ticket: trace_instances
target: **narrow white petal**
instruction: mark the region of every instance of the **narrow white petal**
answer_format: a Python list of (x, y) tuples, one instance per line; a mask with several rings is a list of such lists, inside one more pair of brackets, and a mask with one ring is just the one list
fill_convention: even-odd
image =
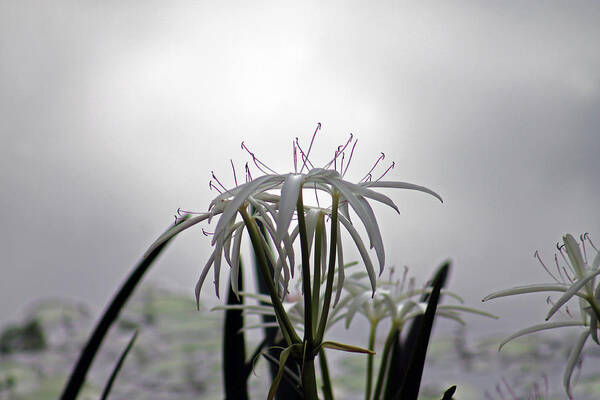
[(387, 196), (381, 193), (369, 189), (363, 185), (355, 184), (347, 181), (343, 181), (345, 186), (351, 191), (356, 194), (372, 199), (387, 205), (394, 209), (395, 211), (399, 212), (398, 208), (392, 200)]
[(220, 298), (219, 293), (220, 273), (220, 269), (222, 257), (223, 248), (223, 244), (221, 241), (217, 241), (215, 248), (214, 269), (214, 280), (215, 290), (217, 298)]
[(228, 226), (235, 217), (239, 207), (247, 200), (249, 196), (255, 192), (260, 186), (270, 184), (282, 178), (275, 175), (264, 175), (244, 185), (240, 186), (241, 190), (239, 190), (223, 212), (217, 224), (212, 242), (213, 246), (216, 243), (217, 239), (221, 237), (226, 226)]
[(299, 194), (304, 178), (304, 176), (300, 174), (288, 174), (286, 177), (281, 190), (281, 197), (279, 211), (279, 217), (277, 223), (277, 238), (279, 243), (283, 238), (285, 233), (287, 232), (297, 204)]
[(504, 297), (514, 295), (529, 293), (549, 291), (554, 292), (566, 292), (570, 287), (566, 285), (549, 283), (550, 284), (535, 284), (523, 286), (518, 286), (513, 288), (501, 290), (493, 293), (489, 295), (482, 299), (482, 301), (487, 301), (496, 298)]
[(571, 234), (566, 234), (563, 238), (565, 245), (567, 255), (579, 279), (584, 275), (584, 263), (579, 246), (577, 242)]
[(371, 295), (369, 292), (365, 292), (355, 297), (351, 304), (348, 306), (346, 315), (345, 320), (345, 325), (346, 329), (348, 329), (356, 313), (366, 302), (370, 300)]
[(563, 305), (576, 294), (579, 295), (578, 292), (583, 286), (598, 275), (600, 274), (600, 270), (593, 270), (585, 275), (579, 280), (572, 284), (569, 288), (557, 301), (553, 306), (547, 315), (546, 320), (547, 320)]
[(452, 310), (461, 311), (471, 313), (488, 317), (495, 319), (498, 319), (499, 317), (493, 314), (480, 310), (470, 307), (463, 306), (457, 305), (440, 305), (436, 308), (439, 310)]
[[(373, 248), (375, 244), (382, 247), (380, 249), (381, 251), (383, 246), (380, 232), (375, 218), (372, 209), (369, 211), (355, 194), (351, 192), (346, 182), (338, 180), (330, 180), (331, 185), (335, 187), (350, 204), (364, 224), (370, 241), (370, 247)], [(382, 271), (384, 266), (382, 263), (385, 257), (381, 258), (378, 252), (378, 256), (380, 264), (380, 271)]]
[(600, 266), (600, 252), (598, 252), (594, 258), (592, 265), (593, 269), (598, 269)]
[(352, 225), (346, 218), (341, 215), (337, 215), (339, 220), (345, 227), (348, 232), (349, 232), (357, 247), (365, 265), (369, 278), (371, 284), (373, 295), (376, 287), (376, 278), (375, 271), (368, 253), (365, 247), (361, 237)]
[(195, 295), (196, 299), (197, 309), (199, 309), (200, 297), (200, 292), (205, 279), (214, 261), (216, 250), (211, 253), (211, 255), (209, 258), (202, 271), (198, 281), (195, 287)]
[(234, 294), (239, 298), (238, 277), (239, 277), (240, 265), (239, 258), (240, 260), (240, 254), (241, 242), (244, 225), (241, 225), (236, 231), (233, 243), (231, 258), (231, 287)]
[(565, 387), (567, 393), (570, 398), (572, 398), (571, 387), (571, 379), (572, 373), (580, 357), (583, 348), (588, 337), (590, 333), (589, 330), (581, 333), (576, 342), (570, 353), (567, 361), (567, 365), (563, 379), (563, 383)]
[(375, 215), (369, 203), (362, 196), (358, 196), (359, 201), (363, 204), (364, 209), (369, 217), (369, 220), (374, 224), (372, 229), (374, 233), (372, 236), (373, 238), (373, 243), (380, 266), (380, 276), (383, 271), (385, 263), (385, 254), (384, 249), (383, 242), (378, 225)]
[(442, 197), (435, 192), (425, 187), (405, 182), (391, 181), (373, 181), (371, 182), (365, 182), (360, 184), (361, 186), (368, 187), (394, 188), (402, 189), (406, 189), (419, 191), (430, 194), (438, 199), (443, 202)]
[(502, 341), (499, 346), (499, 352), (504, 345), (516, 338), (532, 333), (540, 331), (562, 327), (582, 326), (583, 324), (577, 321), (564, 321), (562, 322), (549, 322), (541, 324), (534, 325), (527, 328), (521, 330), (513, 334)]
[(208, 219), (209, 215), (208, 213), (204, 213), (197, 216), (192, 217), (174, 226), (166, 232), (157, 238), (150, 246), (143, 256), (144, 258), (146, 257), (159, 246), (161, 245), (174, 236), (183, 231), (198, 223)]

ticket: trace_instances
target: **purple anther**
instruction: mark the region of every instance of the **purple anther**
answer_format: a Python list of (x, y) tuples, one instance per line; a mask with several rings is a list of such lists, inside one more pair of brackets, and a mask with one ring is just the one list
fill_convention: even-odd
[(352, 147), (349, 158), (348, 159), (347, 164), (343, 172), (342, 177), (345, 176), (345, 175), (350, 164), (353, 156), (354, 151), (358, 141), (358, 139), (356, 139)]
[(371, 174), (378, 164), (379, 162), (385, 158), (385, 155), (382, 151), (380, 155), (377, 159), (374, 164), (364, 177), (359, 181), (361, 182), (366, 181), (367, 177), (372, 176)]
[(395, 167), (395, 162), (392, 162), (392, 163), (384, 172), (380, 177), (376, 179), (376, 182), (382, 179), (389, 171)]

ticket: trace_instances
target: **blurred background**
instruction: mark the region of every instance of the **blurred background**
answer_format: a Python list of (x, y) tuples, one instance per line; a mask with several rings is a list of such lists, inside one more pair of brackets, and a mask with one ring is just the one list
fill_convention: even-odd
[[(65, 298), (88, 303), (98, 313), (146, 248), (172, 221), (178, 207), (202, 212), (216, 193), (208, 189), (211, 170), (227, 185), (233, 184), (230, 158), (241, 172), (247, 156), (239, 147), (242, 140), (268, 165), (281, 172), (292, 171), (292, 138), (307, 145), (318, 121), (324, 125), (315, 142), (314, 158), (323, 164), (351, 132), (359, 141), (347, 177), (359, 180), (383, 151), (386, 165), (396, 163), (388, 178), (422, 184), (442, 194), (444, 205), (422, 193), (391, 191), (402, 215), (380, 206), (381, 224), (389, 265), (408, 266), (422, 283), (445, 258), (454, 260), (451, 288), (464, 296), (467, 302), (499, 315), (501, 320), (469, 319), (472, 334), (510, 331), (527, 324), (542, 322), (547, 308), (544, 294), (480, 304), (481, 298), (497, 289), (549, 280), (533, 256), (535, 249), (549, 262), (563, 233), (588, 233), (600, 243), (600, 184), (600, 7), (599, 3), (523, 2), (481, 3), (465, 1), (431, 4), (394, 1), (363, 2), (345, 1), (289, 3), (254, 2), (58, 1), (0, 1), (0, 324), (16, 319), (30, 302), (43, 298)], [(210, 240), (195, 228), (179, 236), (145, 278), (193, 296), (194, 285), (210, 252)], [(213, 289), (207, 284), (203, 296), (214, 303)]]

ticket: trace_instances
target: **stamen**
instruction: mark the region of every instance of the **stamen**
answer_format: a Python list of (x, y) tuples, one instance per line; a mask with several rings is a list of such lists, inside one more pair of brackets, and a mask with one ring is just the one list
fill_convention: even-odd
[(233, 162), (231, 158), (230, 161), (233, 173), (233, 175), (236, 188), (238, 185), (238, 183), (236, 173), (235, 167)]
[(343, 172), (342, 177), (345, 176), (347, 170), (349, 166), (352, 159), (353, 154), (358, 141), (358, 139), (356, 139), (352, 147), (348, 161), (346, 167)]
[(565, 256), (565, 253), (564, 255), (563, 250), (566, 246), (565, 244), (559, 245), (559, 243), (557, 243), (557, 248), (559, 251), (564, 261), (571, 270), (572, 270), (572, 267), (569, 262)]
[(392, 163), (380, 177), (376, 179), (376, 182), (382, 179), (389, 171), (395, 167), (395, 162), (392, 162)]
[(371, 175), (371, 174), (378, 164), (379, 162), (385, 158), (385, 155), (382, 151), (380, 155), (377, 159), (372, 167), (367, 173), (359, 182), (361, 182), (365, 181), (366, 178)]
[(212, 183), (212, 179), (210, 182), (209, 180), (209, 189), (213, 189), (217, 190), (221, 195), (222, 193), (222, 191), (216, 186)]
[[(350, 133), (350, 136), (347, 142), (342, 146), (343, 145), (338, 146), (337, 150), (334, 154), (334, 158), (323, 167), (324, 169), (328, 169), (331, 165), (335, 163), (336, 159), (339, 155), (343, 153), (349, 144), (353, 139), (353, 135), (354, 134)], [(334, 169), (336, 169), (335, 166)]]
[(500, 395), (501, 399), (502, 400), (506, 400), (506, 399), (503, 394), (501, 390), (501, 388), (499, 384), (496, 384), (496, 390), (499, 395)]
[(598, 248), (596, 248), (592, 241), (591, 241), (589, 233), (586, 232), (583, 236), (585, 240), (586, 239), (587, 239), (589, 243), (594, 249), (597, 252), (599, 252)]
[(296, 174), (297, 172), (297, 151), (296, 146), (294, 141), (292, 141), (293, 145), (293, 154), (294, 170)]
[(219, 180), (216, 176), (212, 170), (211, 173), (211, 174), (213, 178), (221, 187), (225, 192), (227, 192), (229, 191)]
[(251, 175), (248, 163), (247, 161), (245, 165), (246, 175), (246, 183), (253, 180)]
[(570, 275), (568, 273), (567, 269), (563, 267), (563, 270), (567, 278), (572, 285), (574, 283), (574, 279), (572, 279)]
[[(317, 133), (321, 128), (321, 124), (319, 121), (311, 139), (308, 150), (306, 156), (306, 160), (308, 160), (315, 138)], [(305, 166), (305, 164), (304, 162), (301, 168), (300, 172), (301, 174)]]
[(265, 174), (269, 174), (261, 167), (263, 167), (271, 173), (275, 174), (277, 173), (257, 158), (254, 153), (250, 151), (248, 147), (245, 145), (244, 141), (242, 141), (241, 146), (241, 148), (247, 151), (252, 158), (252, 159), (254, 163), (261, 172)]
[(508, 383), (505, 378), (502, 378), (502, 380), (507, 389), (509, 393), (513, 398), (513, 400), (518, 400), (518, 397), (517, 399), (516, 395), (509, 384)]
[(573, 315), (569, 309), (569, 307), (567, 306), (565, 307), (566, 313), (569, 317), (573, 318)]
[(534, 254), (534, 257), (538, 259), (538, 260), (541, 264), (546, 272), (556, 281), (559, 283), (561, 282), (552, 274), (543, 261), (542, 261), (538, 251), (536, 250)]
[(340, 164), (340, 172), (341, 174), (344, 169), (345, 153), (342, 153), (342, 158)]
[(555, 262), (559, 276), (560, 276), (562, 282), (564, 283), (565, 281), (564, 277), (562, 275), (561, 269), (558, 262), (558, 257), (556, 253), (555, 256)]
[(202, 232), (205, 236), (209, 236), (214, 235), (214, 232), (211, 232), (207, 231), (203, 228), (202, 227)]
[(307, 163), (307, 161), (311, 168), (314, 168), (314, 166), (308, 158), (304, 152), (299, 144), (299, 141), (297, 137), (295, 139), (296, 145), (301, 155), (303, 163), (303, 166), (300, 171), (302, 171), (303, 168), (306, 163)]

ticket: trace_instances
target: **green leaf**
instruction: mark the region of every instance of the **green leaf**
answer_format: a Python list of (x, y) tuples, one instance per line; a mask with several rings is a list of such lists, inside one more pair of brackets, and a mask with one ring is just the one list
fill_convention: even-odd
[(291, 353), (294, 348), (301, 348), (301, 345), (295, 344), (288, 347), (281, 352), (279, 360), (279, 369), (277, 374), (274, 379), (269, 391), (268, 396), (268, 400), (273, 400), (280, 382), (283, 376), (285, 364)]
[(129, 340), (128, 344), (122, 353), (109, 378), (105, 386), (102, 394), (100, 400), (106, 400), (112, 388), (114, 382), (129, 352), (133, 346), (135, 342), (138, 335), (138, 331), (136, 330), (133, 335), (131, 339)]
[[(147, 270), (157, 258), (172, 238), (184, 229), (203, 219), (197, 218), (188, 219), (190, 215), (186, 215), (183, 222), (178, 223), (170, 228), (162, 235), (159, 238), (144, 255), (142, 259), (129, 275), (121, 287), (112, 299), (80, 354), (79, 358), (73, 369), (61, 395), (61, 400), (71, 400), (76, 398), (85, 380), (88, 371), (108, 331), (118, 316), (120, 312)], [(193, 219), (193, 223), (188, 222)], [(180, 227), (185, 224), (185, 228)]]
[(428, 303), (410, 361), (406, 375), (404, 378), (402, 386), (395, 399), (410, 400), (416, 400), (418, 396), (429, 340), (433, 326), (438, 302), (440, 298), (440, 294), (441, 288), (445, 282), (451, 264), (447, 261), (440, 269), (433, 283), (433, 289), (429, 298)]
[[(225, 318), (223, 332), (223, 381), (225, 398), (229, 400), (248, 400), (248, 395), (246, 365), (246, 349), (244, 332), (239, 331), (244, 327), (244, 318), (242, 310), (238, 309), (228, 309), (225, 313)], [(227, 302), (229, 306), (243, 305), (244, 297), (238, 298), (233, 283), (228, 287)], [(239, 274), (231, 273), (230, 279), (237, 279), (237, 289), (243, 290), (242, 264), (240, 260), (239, 265)]]
[(441, 400), (452, 400), (452, 398), (456, 390), (456, 385), (454, 385), (447, 389), (443, 396)]
[(345, 344), (331, 341), (326, 341), (321, 344), (321, 348), (326, 348), (348, 352), (356, 353), (369, 354), (376, 354), (371, 350), (355, 346)]

